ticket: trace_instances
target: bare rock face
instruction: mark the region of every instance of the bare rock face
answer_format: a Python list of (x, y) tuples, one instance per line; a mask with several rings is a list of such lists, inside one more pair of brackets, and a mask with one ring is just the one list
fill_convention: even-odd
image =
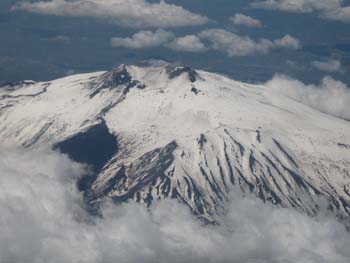
[(145, 84), (143, 84), (139, 81), (134, 79), (133, 78), (128, 71), (126, 65), (122, 64), (111, 71), (103, 74), (99, 77), (93, 80), (90, 84), (91, 88), (93, 89), (93, 93), (89, 96), (93, 97), (97, 94), (102, 90), (104, 89), (108, 89), (117, 87), (121, 87), (125, 90), (122, 91), (126, 94), (130, 89), (135, 87), (141, 89), (145, 88)]
[(173, 79), (183, 74), (186, 74), (190, 82), (191, 81), (193, 83), (196, 81), (199, 76), (197, 72), (195, 70), (188, 66), (181, 66), (167, 65), (165, 68), (167, 73), (169, 74), (169, 78), (172, 79)]

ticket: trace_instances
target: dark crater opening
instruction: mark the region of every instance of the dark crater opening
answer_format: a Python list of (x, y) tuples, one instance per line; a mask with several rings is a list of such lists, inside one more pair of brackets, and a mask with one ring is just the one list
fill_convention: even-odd
[(89, 190), (97, 175), (108, 161), (117, 153), (118, 149), (117, 140), (115, 136), (109, 132), (107, 125), (103, 121), (101, 123), (91, 127), (85, 131), (77, 134), (65, 140), (58, 143), (54, 146), (54, 150), (58, 150), (62, 153), (67, 154), (73, 161), (90, 165), (92, 168), (92, 173), (81, 178), (78, 183), (78, 187), (80, 191), (85, 191)]

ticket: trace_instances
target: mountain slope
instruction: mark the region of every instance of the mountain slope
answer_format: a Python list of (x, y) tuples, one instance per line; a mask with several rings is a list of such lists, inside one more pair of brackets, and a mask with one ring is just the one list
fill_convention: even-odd
[[(107, 196), (117, 201), (134, 200), (149, 206), (153, 200), (167, 197), (176, 198), (190, 207), (193, 212), (211, 221), (216, 213), (221, 213), (225, 202), (231, 192), (252, 193), (263, 200), (278, 205), (295, 208), (312, 215), (316, 213), (325, 198), (327, 210), (341, 217), (349, 217), (350, 211), (350, 123), (321, 113), (262, 86), (246, 84), (212, 73), (168, 65), (164, 67), (139, 67), (122, 65), (109, 72), (76, 75), (45, 83), (24, 82), (17, 85), (8, 86), (0, 88), (0, 144), (4, 147), (22, 146), (35, 148), (49, 145), (68, 153), (80, 148), (85, 150), (74, 152), (79, 161), (95, 164), (96, 177), (90, 178), (85, 187), (89, 201), (93, 203)], [(93, 142), (89, 147), (81, 148), (89, 142)], [(84, 160), (84, 152), (89, 152)]]

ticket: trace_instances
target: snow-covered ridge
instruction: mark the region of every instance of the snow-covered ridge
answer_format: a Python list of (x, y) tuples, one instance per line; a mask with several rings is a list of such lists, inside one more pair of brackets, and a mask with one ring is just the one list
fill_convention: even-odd
[(83, 135), (93, 141), (92, 149), (97, 149), (104, 131), (101, 125), (115, 138), (115, 148), (97, 172), (97, 177), (86, 189), (89, 201), (93, 203), (107, 196), (119, 201), (132, 199), (148, 206), (155, 199), (171, 197), (176, 198), (190, 207), (193, 212), (211, 220), (216, 213), (221, 211), (224, 202), (232, 191), (251, 192), (263, 200), (278, 205), (295, 208), (313, 215), (320, 209), (319, 200), (326, 198), (328, 211), (344, 217), (350, 216), (350, 126), (348, 122), (319, 112), (271, 90), (263, 86), (241, 83), (220, 75), (189, 68), (170, 65), (159, 67), (142, 67), (122, 65), (108, 72), (74, 75), (45, 83), (33, 82), (0, 89), (0, 147), (12, 147), (21, 145), (31, 148), (46, 146), (59, 147), (63, 142), (80, 141)]

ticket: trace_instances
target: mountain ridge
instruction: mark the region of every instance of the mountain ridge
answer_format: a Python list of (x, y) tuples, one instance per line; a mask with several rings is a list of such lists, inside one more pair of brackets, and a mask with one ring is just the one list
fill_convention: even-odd
[(110, 154), (87, 189), (89, 202), (96, 203), (108, 196), (117, 202), (133, 200), (150, 207), (154, 199), (175, 198), (189, 207), (196, 214), (210, 221), (214, 220), (217, 213), (223, 213), (224, 204), (231, 192), (252, 193), (264, 201), (284, 207), (292, 207), (313, 216), (320, 210), (319, 197), (327, 200), (327, 212), (342, 218), (348, 218), (350, 214), (350, 151), (346, 146), (350, 141), (350, 128), (347, 122), (317, 111), (260, 85), (242, 83), (214, 73), (169, 64), (164, 66), (152, 66), (144, 67), (121, 65), (111, 71), (75, 75), (48, 82), (31, 82), (27, 85), (15, 85), (9, 89), (0, 89), (0, 143), (5, 147), (23, 146), (29, 148), (60, 145), (75, 137), (79, 141), (84, 134), (97, 125), (105, 125), (105, 130), (91, 139), (97, 144), (91, 148), (96, 149), (99, 141), (110, 136), (114, 137), (117, 150)]

